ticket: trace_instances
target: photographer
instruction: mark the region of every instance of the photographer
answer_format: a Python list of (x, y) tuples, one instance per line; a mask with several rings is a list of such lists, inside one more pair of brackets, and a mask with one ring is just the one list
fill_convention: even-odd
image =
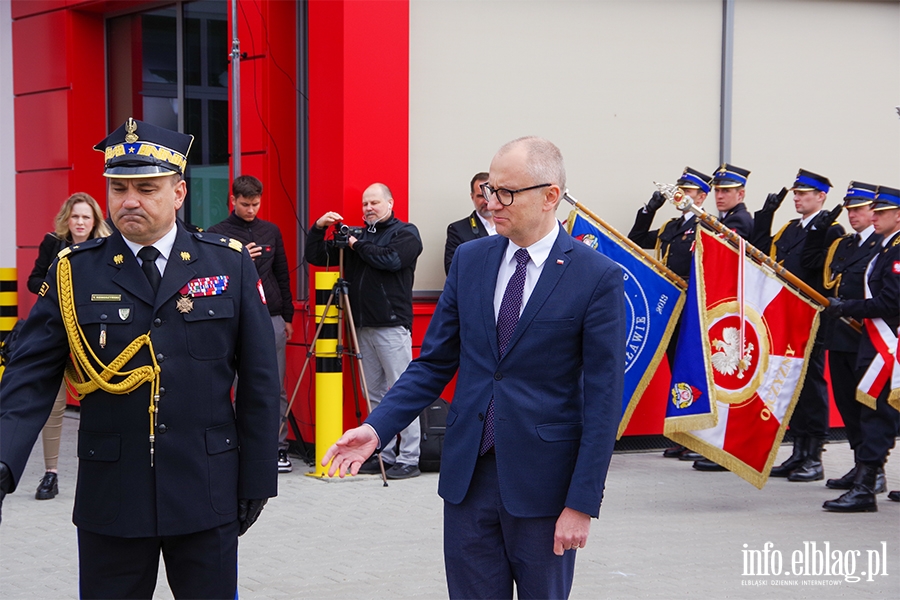
[[(339, 263), (340, 250), (344, 249), (344, 277), (349, 285), (349, 296), (371, 403), (376, 406), (411, 361), (412, 290), (417, 259), (423, 248), (419, 232), (413, 224), (401, 221), (393, 215), (393, 199), (388, 186), (375, 182), (365, 190), (362, 197), (363, 216), (367, 226), (363, 228), (345, 227), (341, 214), (331, 211), (319, 218), (309, 232), (306, 247), (306, 259), (311, 265), (336, 267)], [(394, 443), (385, 443), (382, 455), (389, 479), (402, 479), (419, 476), (418, 466), (420, 437), (419, 422), (416, 420), (401, 432), (399, 454), (394, 453)], [(360, 472), (379, 473), (377, 460), (369, 460)], [(334, 225), (334, 239), (326, 241), (326, 232)]]

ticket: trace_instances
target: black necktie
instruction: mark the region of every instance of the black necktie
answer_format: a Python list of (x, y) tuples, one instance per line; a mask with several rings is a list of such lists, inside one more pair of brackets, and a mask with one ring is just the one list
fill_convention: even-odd
[(161, 276), (155, 262), (160, 255), (160, 251), (152, 246), (142, 247), (137, 255), (142, 261), (142, 268), (155, 294), (158, 290), (161, 279)]

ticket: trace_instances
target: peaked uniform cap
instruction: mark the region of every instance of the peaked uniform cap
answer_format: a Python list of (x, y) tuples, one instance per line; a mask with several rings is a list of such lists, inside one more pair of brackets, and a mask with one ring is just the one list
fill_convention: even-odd
[(94, 149), (105, 153), (104, 176), (110, 178), (142, 178), (184, 174), (188, 154), (193, 141), (193, 135), (184, 134), (143, 122), (129, 117), (127, 121), (103, 140), (95, 145)]

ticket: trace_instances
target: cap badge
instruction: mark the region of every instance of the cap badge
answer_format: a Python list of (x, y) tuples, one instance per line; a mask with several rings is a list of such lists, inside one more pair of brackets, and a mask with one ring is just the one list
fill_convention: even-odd
[(130, 117), (126, 123), (125, 130), (126, 128), (125, 142), (130, 144), (134, 143), (138, 140), (138, 136), (135, 133), (137, 129), (137, 125), (132, 117)]

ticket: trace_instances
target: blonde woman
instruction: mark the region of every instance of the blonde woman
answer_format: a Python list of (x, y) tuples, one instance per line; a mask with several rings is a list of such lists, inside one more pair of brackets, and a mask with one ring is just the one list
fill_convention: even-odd
[[(54, 258), (60, 250), (70, 245), (84, 242), (91, 238), (108, 236), (112, 233), (104, 219), (98, 203), (88, 194), (79, 192), (69, 197), (63, 204), (55, 219), (55, 231), (46, 234), (39, 248), (39, 253), (27, 283), (28, 289), (35, 294), (39, 292)], [(58, 494), (58, 461), (62, 423), (66, 405), (66, 390), (64, 382), (60, 389), (50, 415), (42, 431), (42, 439), (45, 468), (45, 473), (36, 491), (35, 498), (39, 500), (52, 499)]]

